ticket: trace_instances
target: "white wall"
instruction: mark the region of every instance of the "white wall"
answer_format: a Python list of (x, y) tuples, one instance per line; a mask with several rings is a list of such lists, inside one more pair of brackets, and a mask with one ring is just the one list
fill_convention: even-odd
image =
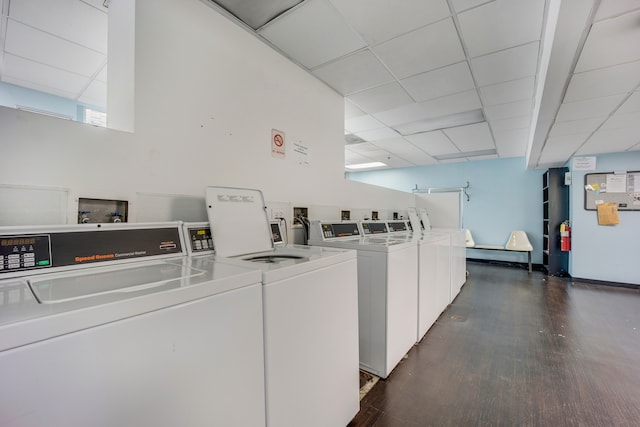
[[(615, 282), (635, 284), (640, 284), (640, 276), (637, 265), (640, 252), (640, 211), (619, 211), (619, 225), (603, 226), (598, 225), (596, 211), (584, 210), (584, 176), (589, 173), (599, 173), (617, 171), (635, 171), (640, 170), (640, 151), (596, 156), (596, 171), (572, 170), (572, 184), (570, 188), (570, 212), (572, 231), (572, 240), (569, 272), (573, 277)], [(571, 161), (568, 167), (572, 167)]]
[[(139, 213), (139, 194), (167, 194), (202, 197), (206, 185), (236, 186), (262, 189), (266, 200), (368, 208), (381, 205), (380, 210), (398, 202), (397, 208), (406, 208), (413, 200), (412, 195), (363, 185), (356, 187), (344, 179), (343, 98), (320, 82), (200, 1), (194, 0), (136, 0), (135, 17), (135, 132), (129, 133), (74, 123), (0, 107), (0, 185), (62, 188), (69, 192), (67, 222), (76, 222), (77, 197), (130, 200), (130, 222), (151, 215)], [(286, 159), (271, 157), (271, 128), (285, 132), (287, 148)], [(308, 155), (300, 158), (292, 150), (295, 142), (307, 147)]]

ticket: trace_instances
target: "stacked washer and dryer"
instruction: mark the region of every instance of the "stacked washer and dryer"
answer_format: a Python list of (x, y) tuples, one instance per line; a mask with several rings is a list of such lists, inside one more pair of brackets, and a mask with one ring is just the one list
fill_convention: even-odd
[(358, 315), (360, 368), (385, 379), (416, 342), (417, 312), (407, 307), (415, 307), (417, 291), (417, 247), (415, 242), (404, 239), (395, 239), (388, 237), (385, 223), (372, 223), (361, 231), (357, 222), (311, 221), (309, 245), (316, 246), (357, 250)]
[(0, 227), (0, 406), (0, 423), (3, 427), (20, 426), (163, 426), (190, 425), (265, 426), (265, 410), (261, 271), (221, 260), (195, 266), (185, 255), (181, 223), (157, 223), (153, 224), (89, 224), (64, 226)]
[(358, 270), (355, 250), (292, 245), (274, 245), (274, 235), (282, 234), (271, 228), (262, 194), (259, 190), (222, 187), (206, 187), (207, 211), (217, 257), (224, 257), (242, 266), (252, 266), (261, 270), (264, 311), (264, 338), (266, 405), (267, 426), (275, 427), (300, 426), (346, 426), (359, 410), (358, 315)]

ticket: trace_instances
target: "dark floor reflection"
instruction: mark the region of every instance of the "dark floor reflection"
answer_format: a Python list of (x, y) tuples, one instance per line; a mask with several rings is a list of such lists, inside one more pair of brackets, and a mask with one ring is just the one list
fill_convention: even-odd
[(468, 263), (470, 276), (457, 299), (442, 315), (419, 345), (415, 346), (385, 381), (379, 381), (361, 402), (361, 411), (349, 426), (637, 426), (640, 418), (640, 291), (577, 283), (565, 278), (548, 277), (540, 272), (527, 274), (526, 270), (478, 263)]

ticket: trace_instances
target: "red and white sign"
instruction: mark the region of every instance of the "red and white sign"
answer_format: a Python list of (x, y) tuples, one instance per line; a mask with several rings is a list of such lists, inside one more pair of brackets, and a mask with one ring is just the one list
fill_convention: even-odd
[(272, 157), (284, 159), (285, 157), (285, 133), (275, 129), (272, 129), (271, 142), (271, 149)]

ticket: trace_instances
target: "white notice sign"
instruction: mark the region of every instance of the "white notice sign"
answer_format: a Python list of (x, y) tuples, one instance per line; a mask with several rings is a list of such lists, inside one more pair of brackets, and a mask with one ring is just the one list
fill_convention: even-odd
[(594, 155), (589, 157), (573, 157), (572, 168), (574, 170), (596, 170), (596, 158)]

